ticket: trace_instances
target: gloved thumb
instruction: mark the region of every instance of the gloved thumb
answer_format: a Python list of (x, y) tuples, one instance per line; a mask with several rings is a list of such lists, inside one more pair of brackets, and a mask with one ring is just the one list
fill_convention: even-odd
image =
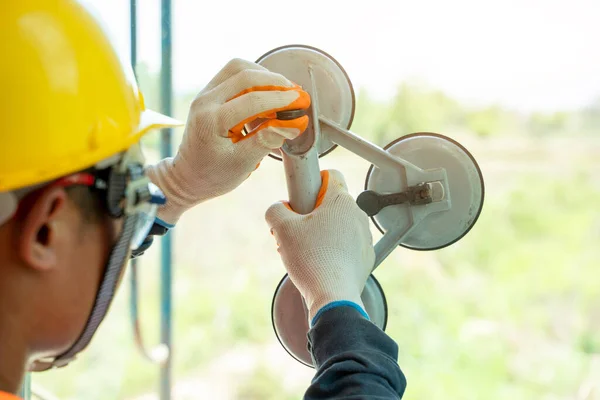
[(283, 146), (285, 140), (289, 140), (294, 139), (303, 132), (299, 127), (273, 126), (260, 130), (255, 136), (255, 140), (262, 146), (271, 150), (277, 149)]
[(304, 116), (293, 120), (285, 120), (285, 121), (274, 119), (260, 122), (254, 125), (246, 137), (238, 142), (247, 142), (244, 144), (257, 146), (263, 149), (272, 150), (277, 149), (283, 146), (285, 140), (289, 140), (294, 139), (304, 132), (308, 125), (308, 117)]
[(245, 162), (254, 166), (258, 163), (274, 149), (278, 149), (282, 147), (286, 139), (293, 139), (302, 133), (299, 129), (292, 127), (272, 127), (268, 126), (261, 129), (253, 133), (253, 134), (234, 144), (237, 151), (245, 155)]
[(331, 202), (342, 194), (349, 195), (347, 185), (343, 174), (337, 170), (332, 169), (321, 171), (322, 184), (318, 196), (315, 208), (319, 207), (322, 204)]
[[(345, 180), (341, 172), (333, 169), (321, 171), (321, 188), (316, 199), (315, 209), (322, 205), (333, 201), (341, 195), (349, 196), (347, 185)], [(289, 203), (285, 202), (277, 202), (268, 209), (265, 216), (267, 222), (271, 228), (273, 228), (288, 220), (296, 218), (301, 218), (301, 215), (293, 211)]]
[(292, 219), (298, 218), (300, 215), (291, 210), (290, 204), (286, 202), (280, 201), (270, 206), (266, 212), (265, 217), (266, 221), (271, 229), (274, 229), (279, 226), (283, 223)]

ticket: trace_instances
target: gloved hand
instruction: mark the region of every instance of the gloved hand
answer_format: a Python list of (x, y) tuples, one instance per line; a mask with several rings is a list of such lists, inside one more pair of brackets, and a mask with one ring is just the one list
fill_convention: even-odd
[[(158, 217), (168, 225), (173, 226), (185, 211), (204, 201), (230, 192), (250, 176), (262, 159), (274, 149), (281, 147), (286, 139), (293, 139), (303, 132), (308, 124), (308, 116), (286, 121), (275, 119), (275, 113), (282, 110), (307, 109), (310, 105), (310, 96), (298, 86), (279, 74), (273, 73), (254, 63), (235, 58), (227, 64), (197, 96), (191, 106), (182, 142), (175, 158), (167, 158), (147, 168), (147, 173), (152, 182), (159, 186), (168, 199), (167, 204), (159, 210)], [(247, 123), (254, 126), (246, 136), (242, 132)]]
[(341, 173), (334, 170), (322, 171), (322, 185), (315, 210), (307, 215), (301, 215), (292, 211), (289, 204), (281, 202), (273, 204), (266, 213), (266, 219), (278, 244), (278, 251), (287, 270), (290, 278), (304, 298), (309, 312), (309, 322), (312, 326), (323, 311), (342, 305), (348, 305), (357, 309), (368, 318), (361, 298), (361, 294), (374, 264), (375, 256), (367, 215), (359, 208), (347, 190), (345, 181)]

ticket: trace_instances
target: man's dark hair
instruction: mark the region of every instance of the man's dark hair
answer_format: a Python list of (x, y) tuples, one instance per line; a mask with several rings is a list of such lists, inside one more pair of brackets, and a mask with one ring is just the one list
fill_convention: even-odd
[(94, 224), (101, 222), (106, 213), (104, 205), (100, 195), (89, 188), (84, 186), (73, 186), (65, 188), (70, 199), (73, 201), (80, 211), (83, 218), (86, 222)]

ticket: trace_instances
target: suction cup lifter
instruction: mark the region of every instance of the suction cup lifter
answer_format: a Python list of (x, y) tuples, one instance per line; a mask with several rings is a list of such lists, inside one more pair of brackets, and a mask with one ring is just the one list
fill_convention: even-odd
[(371, 190), (368, 190), (360, 194), (357, 199), (357, 203), (362, 210), (370, 217), (376, 215), (384, 208), (393, 205), (403, 204), (407, 203), (411, 205), (421, 205), (428, 204), (434, 201), (441, 201), (444, 197), (443, 185), (439, 182), (423, 183), (409, 188), (403, 192), (388, 194), (380, 194)]
[(276, 118), (280, 120), (291, 120), (299, 118), (305, 115), (306, 115), (306, 111), (302, 109), (295, 109), (297, 110), (280, 111), (276, 113)]
[[(310, 122), (307, 131), (294, 140), (286, 141), (280, 152), (270, 155), (284, 162), (290, 204), (293, 210), (302, 214), (310, 213), (314, 208), (321, 183), (318, 159), (340, 146), (372, 163), (367, 175), (364, 192), (359, 195), (357, 203), (373, 221), (383, 235), (375, 245), (375, 270), (398, 245), (417, 250), (434, 250), (450, 245), (464, 236), (475, 223), (482, 209), (484, 197), (484, 184), (480, 169), (471, 154), (456, 141), (436, 133), (417, 133), (401, 137), (383, 149), (350, 131), (355, 107), (354, 89), (347, 75), (339, 63), (326, 53), (313, 47), (294, 45), (277, 48), (263, 55), (257, 62), (271, 71), (279, 73), (303, 87), (311, 95)], [(275, 294), (272, 309), (273, 323), (278, 339), (291, 355), (307, 365), (312, 361), (305, 349), (307, 324), (299, 322), (297, 316), (301, 313), (306, 316), (294, 287), (285, 276)], [(383, 326), (387, 320), (387, 308), (382, 310), (385, 299), (382, 290), (367, 307), (367, 313), (382, 316), (376, 323)], [(292, 119), (301, 116), (298, 110), (277, 113), (279, 119)]]
[[(280, 156), (284, 160), (290, 203), (296, 212), (305, 213), (312, 212), (320, 186), (318, 157), (326, 154), (337, 145), (341, 146), (372, 163), (365, 189), (372, 191), (359, 196), (359, 205), (371, 216), (384, 235), (375, 245), (376, 267), (399, 245), (417, 249), (436, 249), (454, 242), (464, 235), (475, 222), (483, 204), (483, 180), (475, 159), (459, 143), (441, 135), (430, 133), (420, 133), (402, 137), (384, 149), (364, 139), (348, 130), (354, 114), (354, 92), (347, 75), (339, 63), (326, 53), (312, 47), (295, 45), (278, 48), (259, 58), (258, 63), (275, 72), (280, 73), (309, 91), (312, 101), (309, 115), (311, 122), (306, 132), (295, 140), (289, 141), (282, 147)], [(279, 118), (297, 118), (301, 113), (297, 110), (278, 113)]]

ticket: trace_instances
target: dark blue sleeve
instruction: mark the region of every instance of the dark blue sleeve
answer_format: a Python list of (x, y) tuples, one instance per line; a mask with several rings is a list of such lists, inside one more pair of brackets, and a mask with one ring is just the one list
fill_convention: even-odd
[(317, 371), (315, 376), (305, 395), (304, 400), (341, 399), (401, 399), (406, 387), (406, 379), (397, 363), (398, 345), (380, 329), (362, 316), (359, 312), (351, 307), (341, 306), (327, 311), (322, 314), (308, 334), (309, 346)]

